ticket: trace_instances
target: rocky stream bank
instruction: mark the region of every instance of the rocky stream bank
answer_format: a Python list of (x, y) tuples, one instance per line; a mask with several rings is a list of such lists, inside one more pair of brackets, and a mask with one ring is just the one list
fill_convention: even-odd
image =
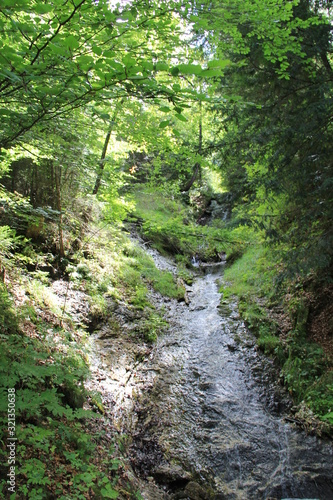
[[(254, 339), (238, 315), (236, 302), (221, 306), (218, 290), (223, 274), (223, 264), (203, 267), (186, 291), (189, 303), (164, 298), (152, 291), (150, 299), (157, 309), (162, 310), (169, 325), (167, 330), (154, 345), (145, 343), (135, 335), (136, 324), (141, 320), (141, 313), (123, 304), (110, 301), (108, 320), (99, 325), (91, 335), (90, 359), (92, 376), (87, 388), (100, 391), (103, 399), (103, 417), (96, 424), (110, 442), (116, 437), (121, 444), (126, 465), (126, 481), (131, 481), (145, 500), (174, 499), (202, 500), (207, 499), (258, 499), (311, 498), (327, 500), (333, 497), (332, 466), (332, 444), (306, 434), (292, 425), (289, 411), (292, 403), (276, 381), (276, 373), (272, 362), (258, 353)], [(176, 272), (174, 264), (153, 250), (148, 250), (158, 267)], [(66, 304), (71, 307), (70, 293)]]

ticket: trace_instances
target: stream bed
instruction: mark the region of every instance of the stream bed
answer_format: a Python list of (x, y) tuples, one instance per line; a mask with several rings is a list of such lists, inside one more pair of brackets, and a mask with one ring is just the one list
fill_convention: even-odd
[[(113, 316), (122, 319), (125, 333), (111, 332), (109, 323), (104, 324), (93, 336), (92, 368), (98, 375), (103, 393), (112, 394), (112, 413), (117, 429), (128, 436), (128, 453), (137, 474), (144, 479), (147, 486), (142, 493), (146, 500), (171, 499), (271, 499), (308, 498), (327, 500), (333, 499), (332, 445), (295, 428), (284, 419), (289, 402), (287, 396), (280, 393), (274, 379), (276, 374), (271, 362), (257, 352), (255, 341), (238, 315), (236, 301), (221, 306), (219, 288), (223, 275), (223, 264), (203, 267), (188, 290), (189, 304), (161, 298), (152, 292), (152, 299), (158, 308), (163, 307), (169, 327), (166, 333), (160, 336), (154, 346), (143, 345), (130, 334), (130, 327), (136, 317), (124, 317), (125, 313), (118, 308)], [(148, 250), (159, 268), (175, 271), (173, 263), (152, 250)]]

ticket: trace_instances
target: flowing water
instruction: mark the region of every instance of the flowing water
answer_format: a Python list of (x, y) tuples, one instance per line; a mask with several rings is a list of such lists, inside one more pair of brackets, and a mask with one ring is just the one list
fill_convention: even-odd
[[(223, 265), (205, 267), (205, 274), (197, 277), (192, 286), (188, 287), (189, 305), (172, 301), (166, 302), (166, 316), (170, 324), (168, 332), (160, 338), (152, 350), (145, 351), (132, 366), (126, 368), (109, 353), (115, 350), (115, 343), (109, 339), (106, 343), (101, 336), (96, 342), (104, 356), (106, 370), (112, 371), (110, 390), (116, 395), (115, 411), (125, 427), (136, 437), (136, 451), (140, 452), (143, 464), (146, 455), (153, 454), (146, 473), (161, 479), (162, 484), (166, 457), (170, 463), (178, 464), (173, 473), (168, 472), (169, 481), (163, 479), (175, 490), (193, 477), (217, 498), (236, 499), (300, 498), (333, 499), (332, 464), (333, 455), (331, 445), (294, 428), (284, 420), (271, 386), (272, 366), (256, 350), (254, 341), (238, 315), (236, 302), (221, 308), (218, 290), (223, 274)], [(172, 264), (154, 252), (150, 251), (158, 267), (172, 269)], [(172, 498), (188, 498), (176, 495)], [(152, 451), (153, 441), (156, 445)]]

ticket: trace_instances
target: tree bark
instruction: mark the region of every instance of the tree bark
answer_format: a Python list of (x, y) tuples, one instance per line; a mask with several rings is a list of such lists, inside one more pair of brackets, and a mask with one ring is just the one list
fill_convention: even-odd
[(200, 164), (198, 163), (196, 163), (194, 167), (194, 170), (191, 178), (182, 190), (184, 192), (188, 192), (194, 183), (198, 176), (198, 175), (200, 168)]

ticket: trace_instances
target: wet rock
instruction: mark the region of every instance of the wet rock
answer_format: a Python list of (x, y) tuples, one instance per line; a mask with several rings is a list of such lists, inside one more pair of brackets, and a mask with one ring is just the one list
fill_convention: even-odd
[(183, 469), (180, 465), (167, 464), (160, 465), (155, 471), (154, 475), (157, 481), (161, 483), (170, 484), (177, 483), (175, 484), (183, 483), (187, 483), (191, 478), (191, 474)]
[(225, 304), (221, 304), (218, 306), (218, 310), (221, 315), (223, 315), (227, 316), (231, 314), (231, 310), (229, 306)]
[(203, 390), (207, 390), (207, 389), (211, 388), (212, 384), (209, 382), (204, 382), (204, 381), (199, 384), (199, 389)]
[(230, 315), (230, 319), (231, 318), (235, 320), (240, 319), (240, 316), (238, 312), (237, 311), (233, 311)]
[(244, 340), (243, 345), (243, 346), (247, 348), (251, 348), (255, 347), (255, 341), (253, 340)]
[(102, 330), (100, 334), (99, 332), (99, 337), (101, 340), (105, 340), (109, 338), (114, 338), (119, 336), (119, 332), (107, 329), (103, 329), (103, 332)]
[(183, 491), (179, 491), (172, 495), (171, 498), (173, 500), (177, 500), (188, 499), (187, 493), (186, 492), (182, 490)]
[(204, 488), (200, 486), (197, 482), (191, 481), (186, 485), (185, 490), (184, 490), (190, 500), (208, 500), (209, 497)]
[(220, 421), (219, 420), (211, 419), (207, 419), (202, 421), (202, 427), (209, 429), (212, 429), (218, 426)]
[(190, 310), (193, 311), (201, 311), (206, 309), (206, 306), (202, 305), (197, 305), (199, 306), (194, 306), (192, 307), (191, 305)]

